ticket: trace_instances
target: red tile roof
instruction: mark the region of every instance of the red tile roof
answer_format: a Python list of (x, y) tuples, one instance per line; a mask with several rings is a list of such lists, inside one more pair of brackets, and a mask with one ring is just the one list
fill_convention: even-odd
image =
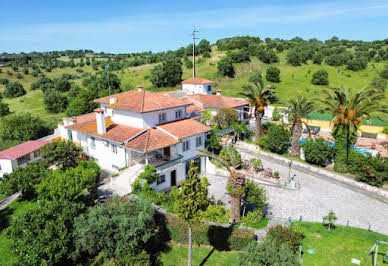
[(233, 108), (249, 104), (248, 102), (242, 99), (238, 99), (230, 97), (219, 95), (196, 94), (193, 95), (188, 95), (189, 100), (190, 99), (194, 101), (193, 102), (201, 103), (205, 108)]
[(14, 160), (28, 154), (38, 150), (44, 145), (48, 143), (49, 143), (49, 141), (41, 140), (35, 140), (33, 141), (28, 141), (10, 148), (2, 151), (0, 153), (0, 159), (10, 159)]
[(65, 127), (70, 129), (90, 135), (99, 137), (117, 142), (122, 143), (127, 140), (144, 130), (145, 129), (121, 125), (113, 123), (109, 117), (105, 119), (106, 123), (106, 133), (101, 135), (97, 133), (97, 126), (95, 118), (95, 113), (94, 116), (94, 120), (76, 124)]
[(163, 130), (164, 130), (180, 139), (185, 138), (202, 133), (207, 132), (211, 130), (211, 128), (193, 119), (183, 119), (176, 121), (170, 122), (163, 124), (157, 126)]
[(204, 112), (205, 109), (201, 106), (197, 104), (193, 104), (191, 105), (186, 108), (186, 112), (189, 113), (196, 111), (197, 112)]
[[(144, 90), (140, 91), (133, 90), (105, 97), (95, 100), (95, 102), (108, 104), (109, 108), (117, 109), (126, 110), (137, 112), (147, 112), (188, 105), (186, 101), (168, 96), (161, 93), (156, 93)], [(117, 101), (109, 105), (109, 99), (113, 97), (117, 97)]]
[(206, 84), (212, 83), (211, 84), (215, 83), (213, 81), (201, 78), (191, 78), (187, 79), (181, 82), (181, 84), (195, 84), (199, 85)]
[(92, 113), (89, 113), (81, 115), (74, 117), (75, 123), (81, 123), (94, 120), (96, 119), (96, 115), (93, 111)]
[(123, 145), (124, 147), (140, 151), (144, 153), (150, 151), (159, 149), (170, 146), (174, 144), (179, 143), (179, 140), (168, 135), (160, 130), (154, 128), (150, 128), (145, 132), (128, 142), (127, 144)]

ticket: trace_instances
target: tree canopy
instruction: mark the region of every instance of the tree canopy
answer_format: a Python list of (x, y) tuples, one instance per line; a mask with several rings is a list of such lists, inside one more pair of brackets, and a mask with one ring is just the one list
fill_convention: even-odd
[(40, 155), (48, 165), (57, 165), (61, 169), (66, 169), (70, 167), (75, 167), (78, 163), (81, 158), (82, 149), (74, 144), (73, 142), (65, 141), (56, 141), (48, 143), (42, 146), (39, 153)]

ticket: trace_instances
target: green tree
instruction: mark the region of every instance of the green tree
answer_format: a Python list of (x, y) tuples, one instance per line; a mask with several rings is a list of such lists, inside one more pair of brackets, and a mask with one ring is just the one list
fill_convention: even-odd
[(73, 250), (72, 246), (73, 223), (74, 217), (78, 216), (84, 209), (83, 204), (77, 203), (73, 203), (66, 201), (56, 201), (52, 202), (41, 202), (39, 207), (28, 209), (25, 214), (17, 219), (12, 219), (11, 224), (7, 232), (8, 237), (12, 240), (12, 244), (13, 250), (17, 256), (20, 263), (24, 265), (46, 265), (63, 264), (67, 265), (71, 264), (68, 259), (69, 255)]
[(40, 155), (48, 165), (55, 165), (62, 169), (66, 169), (72, 167), (76, 167), (81, 159), (82, 149), (74, 144), (73, 142), (65, 141), (55, 141), (49, 143), (42, 146), (39, 153)]
[[(131, 265), (128, 260), (128, 255), (135, 257), (140, 256), (145, 256), (144, 264), (137, 265), (149, 265), (149, 256), (145, 251), (151, 248), (153, 238), (155, 238), (157, 227), (154, 216), (155, 212), (149, 201), (134, 197), (124, 198), (114, 197), (113, 200), (109, 201), (104, 204), (92, 207), (75, 219), (75, 228), (74, 232), (75, 238), (75, 257), (80, 258), (86, 253), (94, 257), (100, 253), (107, 259), (116, 258), (116, 262), (121, 261), (125, 265)], [(124, 257), (124, 261), (120, 259)]]
[(331, 163), (332, 160), (334, 155), (334, 150), (324, 139), (320, 138), (313, 140), (309, 140), (304, 143), (301, 145), (304, 151), (306, 161), (311, 164), (322, 166), (325, 166)]
[(313, 73), (311, 83), (315, 85), (328, 85), (329, 83), (328, 77), (328, 73), (324, 68)]
[(221, 58), (218, 63), (217, 66), (218, 71), (221, 75), (226, 76), (233, 78), (235, 74), (234, 66), (233, 65), (232, 60), (229, 56), (225, 56)]
[(255, 133), (255, 141), (259, 140), (261, 134), (262, 120), (264, 113), (265, 107), (278, 101), (275, 91), (273, 86), (264, 85), (262, 77), (260, 72), (254, 72), (248, 80), (255, 86), (248, 85), (243, 87), (243, 90), (248, 92), (241, 93), (242, 96), (246, 97), (251, 107), (254, 111), (254, 115), (256, 120)]
[(244, 195), (244, 209), (243, 213), (245, 214), (245, 209), (247, 204), (254, 204), (256, 208), (260, 210), (261, 211), (268, 205), (266, 193), (265, 189), (251, 179), (247, 179), (246, 182), (244, 189), (245, 190)]
[(48, 112), (53, 113), (58, 113), (63, 112), (67, 109), (66, 108), (68, 102), (67, 97), (62, 94), (58, 91), (50, 89), (45, 91), (43, 99), (44, 100), (45, 108)]
[(183, 183), (179, 192), (178, 193), (176, 203), (174, 207), (176, 214), (188, 224), (188, 266), (192, 266), (192, 225), (201, 221), (202, 219), (202, 213), (207, 209), (209, 202), (207, 198), (208, 192), (207, 185), (205, 181), (201, 180), (198, 172), (198, 168), (195, 166), (193, 161), (191, 161), (188, 173), (186, 176), (186, 180)]
[(252, 132), (249, 128), (247, 124), (243, 122), (233, 121), (230, 125), (230, 127), (234, 130), (234, 134), (236, 134), (237, 138), (237, 139), (241, 139), (242, 137), (249, 136)]
[(9, 114), (10, 114), (10, 112), (9, 107), (7, 103), (0, 102), (0, 117), (5, 116)]
[(72, 99), (68, 105), (66, 110), (66, 114), (70, 116), (77, 116), (83, 114), (92, 112), (97, 106), (97, 105), (94, 101), (94, 99), (98, 97), (97, 95), (92, 92), (85, 89), (82, 89), (75, 98)]
[(146, 165), (143, 172), (139, 174), (138, 178), (146, 180), (148, 184), (152, 184), (153, 183), (158, 179), (158, 175), (156, 174), (157, 170), (157, 169), (155, 166), (151, 165)]
[[(230, 160), (226, 161), (219, 156), (209, 151), (199, 150), (201, 156), (207, 156), (212, 159), (213, 159), (222, 165), (229, 173), (228, 181), (227, 182), (226, 189), (229, 194), (231, 198), (230, 203), (231, 201), (231, 212), (230, 223), (236, 223), (240, 222), (240, 213), (241, 199), (245, 192), (244, 188), (245, 184), (245, 176), (235, 168), (239, 167), (239, 164), (234, 165), (233, 163), (237, 162), (239, 160)], [(233, 158), (235, 157), (234, 153), (229, 155), (225, 155), (226, 158)], [(230, 149), (225, 151), (228, 152), (234, 152)]]
[(57, 80), (56, 79), (55, 85), (55, 89), (60, 92), (66, 92), (70, 90), (71, 86), (71, 85), (68, 79), (62, 78)]
[(210, 53), (211, 52), (211, 48), (210, 43), (208, 40), (204, 39), (202, 39), (198, 44), (196, 48), (196, 50), (198, 53), (199, 54), (204, 54), (206, 52)]
[(48, 135), (50, 133), (50, 129), (49, 129), (44, 121), (37, 117), (35, 117), (28, 113), (23, 113), (19, 114), (15, 114), (8, 116), (2, 118), (2, 122), (0, 126), (0, 137), (4, 140), (15, 140), (22, 141), (33, 140), (41, 138)]
[(104, 97), (109, 95), (109, 88), (110, 86), (110, 92), (111, 94), (123, 92), (123, 91), (120, 87), (120, 82), (121, 82), (119, 78), (115, 73), (109, 72), (109, 86), (108, 85), (108, 76), (106, 72), (104, 71), (100, 71), (95, 74), (90, 76), (82, 81), (82, 85), (86, 88), (90, 95), (94, 97), (95, 98), (100, 97)]
[(182, 63), (180, 58), (173, 56), (168, 56), (162, 63), (156, 66), (151, 70), (151, 74), (150, 78), (153, 85), (157, 87), (175, 86), (181, 82), (182, 78)]
[(300, 138), (303, 130), (303, 122), (307, 126), (307, 124), (302, 121), (302, 118), (306, 118), (309, 119), (309, 114), (315, 110), (315, 106), (314, 102), (302, 96), (297, 96), (299, 97), (294, 97), (288, 100), (286, 104), (288, 116), (288, 120), (292, 122), (292, 134), (291, 151), (291, 155), (298, 158), (300, 157)]
[(7, 84), (3, 93), (4, 97), (11, 98), (19, 97), (24, 95), (27, 93), (22, 85), (22, 84), (17, 81), (13, 82), (11, 82)]
[(290, 132), (285, 129), (281, 126), (277, 125), (271, 125), (268, 130), (268, 134), (262, 136), (260, 140), (259, 139), (259, 144), (263, 149), (268, 150), (275, 153), (282, 154), (287, 153), (288, 149), (290, 146)]
[(267, 81), (271, 82), (275, 82), (276, 83), (280, 82), (280, 71), (277, 67), (273, 66), (269, 66), (266, 71), (266, 77)]
[(333, 211), (331, 211), (327, 214), (329, 215), (324, 216), (323, 219), (326, 223), (328, 225), (328, 229), (330, 232), (331, 227), (333, 227), (335, 222), (337, 219), (337, 217)]
[(236, 148), (232, 146), (227, 146), (229, 147), (224, 147), (221, 151), (219, 155), (220, 158), (225, 161), (230, 165), (234, 165), (234, 166), (238, 167), (241, 165), (242, 161), (240, 153), (238, 152)]
[(220, 108), (217, 113), (213, 118), (214, 123), (220, 128), (223, 129), (229, 128), (233, 122), (236, 122), (238, 118), (238, 114), (235, 108)]
[(7, 85), (9, 82), (10, 81), (6, 78), (0, 78), (0, 84), (3, 85)]
[(48, 176), (42, 179), (40, 184), (35, 187), (40, 199), (56, 201), (74, 201), (83, 195), (86, 191), (93, 192), (99, 180), (101, 172), (100, 168), (95, 162), (89, 161), (81, 161), (76, 168), (70, 168), (65, 171), (58, 170), (50, 172)]

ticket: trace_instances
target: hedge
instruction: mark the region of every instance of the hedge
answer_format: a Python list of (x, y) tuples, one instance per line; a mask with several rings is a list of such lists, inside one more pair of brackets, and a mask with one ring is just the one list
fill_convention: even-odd
[[(235, 227), (225, 227), (207, 224), (201, 223), (203, 224), (197, 224), (192, 227), (192, 233), (193, 243), (200, 245), (211, 245), (217, 250), (243, 250), (250, 242), (254, 241), (254, 234), (253, 230), (237, 228)], [(173, 215), (167, 214), (165, 217), (168, 231), (169, 231), (171, 240), (180, 243), (187, 244), (188, 240), (188, 226), (179, 218)]]

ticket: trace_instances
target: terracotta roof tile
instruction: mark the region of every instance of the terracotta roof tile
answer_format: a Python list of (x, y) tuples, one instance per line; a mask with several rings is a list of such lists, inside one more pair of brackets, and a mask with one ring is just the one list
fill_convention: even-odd
[(187, 113), (190, 113), (195, 111), (198, 112), (204, 112), (205, 109), (201, 106), (197, 104), (193, 104), (189, 106), (186, 109)]
[(124, 145), (124, 147), (136, 150), (143, 152), (146, 152), (170, 146), (179, 142), (180, 141), (168, 135), (160, 130), (154, 128), (150, 128), (145, 132), (141, 134)]
[(240, 106), (246, 105), (250, 104), (246, 101), (242, 99), (238, 99), (230, 97), (219, 95), (196, 94), (195, 94), (194, 95), (190, 95), (187, 97), (195, 102), (200, 103), (206, 108), (212, 107), (213, 108), (234, 108)]
[(214, 82), (210, 80), (201, 78), (191, 78), (187, 79), (181, 82), (181, 84), (196, 84), (199, 85), (212, 83), (211, 84), (215, 83)]
[[(105, 97), (95, 100), (95, 102), (108, 104), (109, 108), (117, 109), (126, 110), (137, 112), (147, 112), (188, 105), (188, 103), (179, 99), (167, 96), (162, 93), (156, 93), (144, 90), (140, 91), (131, 90), (126, 92), (121, 93)], [(113, 97), (117, 97), (117, 101), (109, 105), (109, 99)]]
[(14, 160), (28, 154), (38, 150), (44, 145), (48, 143), (49, 143), (49, 141), (41, 140), (35, 140), (33, 141), (28, 141), (10, 148), (2, 151), (0, 153), (0, 159), (10, 159)]
[(180, 139), (185, 138), (202, 133), (207, 132), (211, 130), (211, 128), (193, 119), (183, 119), (177, 121), (165, 123), (165, 124), (158, 125), (159, 128), (166, 131)]

